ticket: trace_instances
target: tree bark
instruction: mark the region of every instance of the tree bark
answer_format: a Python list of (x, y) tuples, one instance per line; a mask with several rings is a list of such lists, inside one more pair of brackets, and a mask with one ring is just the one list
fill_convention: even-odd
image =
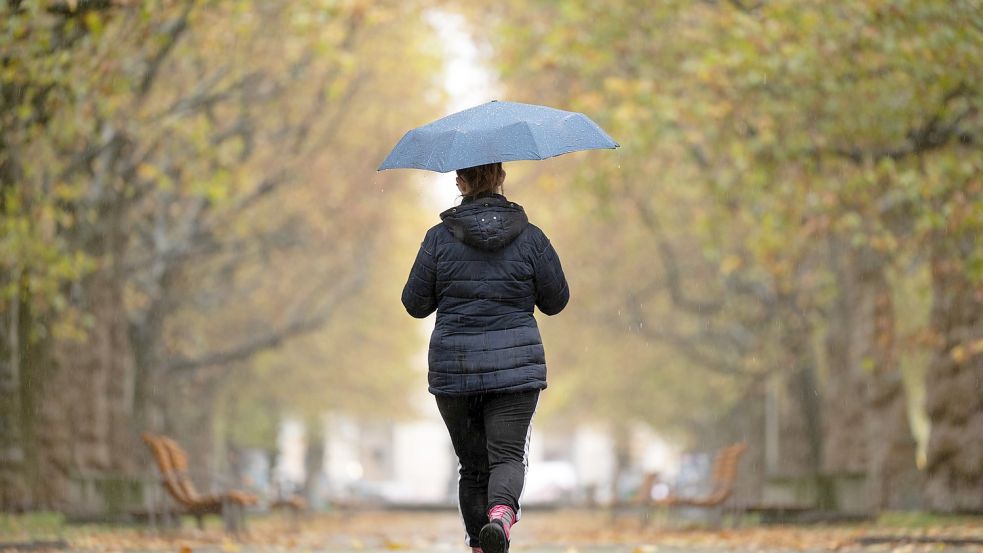
[(309, 505), (316, 505), (319, 500), (318, 496), (320, 489), (324, 467), (324, 457), (325, 445), (323, 439), (324, 432), (321, 424), (315, 421), (307, 424), (306, 437), (307, 444), (304, 457), (305, 479), (299, 494), (307, 500)]
[[(917, 445), (910, 428), (906, 395), (897, 358), (894, 304), (884, 265), (873, 256), (868, 256), (866, 267), (861, 270), (861, 285), (864, 290), (859, 309), (863, 324), (860, 331), (861, 357), (867, 380), (866, 406), (868, 414), (866, 428), (868, 452), (867, 474), (868, 496), (874, 509), (913, 509), (919, 506), (918, 490), (921, 486), (921, 476), (916, 465)], [(866, 264), (862, 258), (857, 264)]]
[(816, 373), (816, 361), (811, 342), (811, 327), (804, 317), (794, 314), (794, 309), (787, 309), (784, 325), (781, 330), (783, 351), (786, 356), (788, 370), (784, 382), (784, 401), (780, 401), (778, 406), (780, 433), (777, 474), (785, 476), (815, 476), (819, 474), (822, 460), (821, 401)]
[(837, 293), (830, 312), (825, 339), (826, 367), (826, 378), (823, 385), (825, 415), (823, 428), (824, 446), (823, 470), (829, 473), (866, 473), (868, 459), (865, 427), (866, 401), (866, 385), (857, 346), (857, 306), (860, 292), (848, 245), (843, 238), (832, 236), (830, 240), (830, 261), (836, 281)]
[[(69, 300), (74, 311), (87, 317), (80, 324), (84, 333), (81, 338), (63, 337), (55, 340), (37, 411), (37, 468), (39, 475), (38, 498), (42, 506), (70, 512), (82, 512), (94, 507), (80, 503), (73, 493), (72, 479), (85, 480), (107, 474), (118, 476), (134, 473), (138, 451), (136, 434), (132, 419), (136, 382), (124, 294), (125, 278), (121, 267), (126, 241), (121, 209), (125, 200), (109, 186), (95, 186), (101, 191), (91, 199), (98, 216), (94, 223), (78, 225), (65, 235), (76, 250), (84, 252), (99, 264), (92, 273), (78, 282), (67, 284), (61, 294)], [(119, 149), (115, 146), (104, 151), (96, 176), (107, 180), (119, 158)]]
[(121, 288), (109, 275), (100, 271), (85, 281), (80, 308), (92, 317), (92, 324), (84, 340), (62, 340), (56, 345), (52, 372), (44, 384), (45, 391), (39, 413), (39, 468), (42, 485), (38, 492), (43, 506), (72, 511), (86, 507), (73, 504), (70, 484), (73, 477), (91, 474), (131, 472), (134, 468), (134, 432), (130, 425), (133, 374)]
[(933, 291), (931, 327), (936, 339), (935, 351), (927, 372), (926, 385), (926, 406), (931, 425), (927, 456), (927, 475), (925, 498), (929, 508), (944, 512), (983, 512), (983, 352), (973, 345), (983, 340), (983, 285), (971, 282), (961, 262), (978, 243), (978, 237), (964, 236), (959, 238), (938, 237), (931, 260)]
[(767, 462), (772, 476), (790, 478), (811, 483), (815, 491), (814, 503), (820, 508), (828, 509), (834, 507), (832, 492), (822, 473), (824, 443), (822, 430), (823, 412), (823, 398), (819, 385), (817, 372), (818, 364), (812, 341), (813, 331), (812, 323), (797, 303), (794, 295), (783, 295), (781, 302), (782, 323), (778, 331), (786, 369), (775, 376), (780, 380), (771, 392), (779, 397), (774, 399), (773, 408), (777, 417), (777, 445), (771, 444)]
[(910, 428), (906, 395), (897, 358), (895, 339), (895, 316), (890, 285), (886, 276), (887, 261), (883, 254), (864, 248), (854, 248), (834, 241), (833, 258), (839, 294), (833, 312), (827, 337), (828, 378), (826, 385), (825, 454), (824, 469), (832, 473), (866, 473), (868, 508), (872, 510), (891, 509), (909, 509), (918, 507), (921, 476), (916, 465), (917, 446)]
[(29, 320), (28, 306), (21, 297), (20, 274), (13, 274), (9, 281), (18, 289), (6, 310), (0, 310), (0, 392), (0, 511), (24, 510), (31, 504), (31, 495), (26, 476), (28, 442), (30, 437), (24, 424), (24, 395), (26, 391), (23, 360), (25, 322)]

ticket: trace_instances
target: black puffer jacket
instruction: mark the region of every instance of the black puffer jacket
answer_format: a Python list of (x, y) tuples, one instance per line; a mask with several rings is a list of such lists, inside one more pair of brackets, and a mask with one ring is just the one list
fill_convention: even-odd
[(547, 385), (544, 348), (533, 313), (535, 306), (548, 315), (559, 313), (567, 304), (569, 291), (558, 256), (544, 233), (529, 222), (523, 208), (498, 194), (471, 200), (466, 199), (461, 205), (441, 213), (442, 222), (427, 232), (402, 294), (402, 302), (412, 316), (422, 318), (437, 310), (437, 317), (429, 348), (429, 390), (435, 395), (464, 395), (495, 391), (520, 391), (544, 389)]

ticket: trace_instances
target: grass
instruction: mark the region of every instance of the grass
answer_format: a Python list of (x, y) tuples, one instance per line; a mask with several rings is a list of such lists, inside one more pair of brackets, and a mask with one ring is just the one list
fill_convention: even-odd
[(34, 540), (48, 538), (59, 538), (63, 536), (66, 525), (64, 515), (53, 512), (34, 512), (25, 514), (12, 514), (0, 513), (0, 541)]
[(979, 516), (939, 514), (923, 511), (888, 511), (880, 514), (877, 519), (876, 526), (888, 528), (909, 529), (907, 530), (937, 528), (966, 525), (978, 525), (982, 522)]

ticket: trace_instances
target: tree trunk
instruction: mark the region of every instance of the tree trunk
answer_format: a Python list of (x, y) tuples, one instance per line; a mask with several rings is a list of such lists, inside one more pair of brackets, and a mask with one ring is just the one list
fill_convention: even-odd
[(309, 505), (318, 505), (320, 490), (323, 481), (324, 461), (324, 446), (322, 425), (315, 420), (307, 423), (306, 438), (307, 445), (304, 458), (305, 478), (300, 494), (307, 500)]
[(868, 508), (873, 510), (917, 508), (921, 476), (915, 464), (917, 446), (910, 428), (906, 396), (896, 356), (895, 319), (891, 290), (885, 274), (887, 262), (883, 255), (865, 248), (856, 249), (834, 241), (833, 257), (839, 293), (827, 337), (828, 378), (826, 385), (825, 455), (824, 468), (831, 473), (866, 473)]
[(778, 451), (779, 464), (776, 468), (779, 476), (815, 476), (819, 474), (822, 459), (821, 400), (816, 375), (816, 362), (811, 343), (811, 330), (806, 322), (794, 320), (801, 317), (790, 315), (782, 329), (782, 342), (787, 358), (788, 372), (784, 380), (784, 401), (780, 401), (778, 407), (780, 437)]
[(176, 439), (188, 456), (191, 477), (201, 489), (215, 491), (229, 487), (224, 459), (226, 455), (224, 440), (216, 435), (216, 425), (219, 415), (216, 397), (223, 381), (223, 374), (208, 374), (186, 375), (182, 378), (172, 376), (164, 380), (165, 392), (166, 433)]
[(829, 473), (866, 473), (868, 459), (867, 436), (865, 430), (866, 400), (866, 383), (857, 345), (858, 303), (861, 293), (849, 246), (843, 239), (833, 236), (830, 240), (830, 260), (836, 280), (837, 294), (828, 319), (825, 340), (826, 364), (826, 377), (823, 388), (825, 414), (823, 431), (824, 437), (824, 451), (823, 470)]
[(765, 481), (770, 469), (766, 456), (767, 445), (766, 428), (767, 406), (768, 400), (766, 386), (761, 382), (752, 382), (728, 412), (721, 416), (703, 421), (695, 430), (701, 449), (716, 451), (739, 442), (748, 446), (741, 458), (738, 468), (738, 477), (735, 483), (734, 495), (737, 501), (746, 504), (760, 503), (762, 497)]
[[(28, 494), (23, 477), (24, 463), (24, 447), (21, 420), (21, 355), (20, 350), (21, 302), (19, 286), (15, 284), (19, 292), (11, 299), (9, 309), (0, 311), (3, 317), (0, 321), (0, 398), (0, 511), (18, 510), (24, 508), (28, 502)], [(10, 282), (16, 283), (19, 279), (19, 275), (14, 275)]]
[(822, 427), (823, 416), (822, 399), (817, 374), (817, 361), (812, 341), (812, 324), (804, 312), (796, 303), (794, 296), (784, 298), (783, 323), (779, 330), (781, 345), (786, 361), (787, 372), (778, 375), (781, 381), (773, 390), (781, 399), (776, 402), (778, 445), (772, 447), (770, 467), (774, 476), (792, 478), (811, 485), (814, 490), (814, 503), (820, 508), (834, 508), (832, 490), (822, 475), (823, 451), (824, 447)]
[(52, 373), (44, 383), (45, 391), (39, 414), (39, 470), (42, 476), (41, 498), (44, 505), (62, 510), (76, 510), (82, 506), (72, 504), (70, 483), (73, 477), (96, 473), (130, 473), (134, 468), (135, 438), (130, 424), (133, 373), (121, 287), (106, 271), (100, 271), (84, 281), (79, 308), (90, 316), (92, 323), (84, 340), (61, 340), (55, 349)]
[(746, 504), (755, 504), (760, 502), (762, 498), (766, 474), (765, 417), (765, 393), (761, 386), (757, 385), (752, 393), (748, 395), (748, 404), (742, 409), (741, 418), (743, 422), (740, 438), (749, 446), (739, 469), (739, 476), (736, 482), (735, 496)]
[(6, 311), (0, 311), (0, 370), (0, 511), (22, 511), (33, 507), (36, 502), (35, 488), (38, 480), (35, 468), (36, 447), (33, 433), (35, 406), (38, 394), (36, 371), (46, 366), (42, 359), (50, 341), (45, 339), (29, 340), (30, 330), (33, 324), (30, 303), (24, 299), (26, 282), (22, 279), (23, 275), (15, 274), (9, 280), (17, 289), (16, 295), (10, 301)]
[(916, 466), (917, 445), (910, 427), (906, 395), (896, 353), (895, 315), (890, 286), (886, 278), (883, 263), (874, 262), (862, 274), (863, 298), (859, 304), (863, 325), (859, 327), (863, 362), (867, 377), (866, 403), (868, 412), (866, 428), (868, 449), (868, 496), (871, 500), (871, 507), (878, 509), (914, 509), (920, 506), (918, 494), (922, 478)]
[(625, 499), (623, 496), (624, 491), (622, 488), (624, 477), (631, 465), (631, 441), (629, 424), (623, 421), (614, 421), (612, 424), (612, 435), (614, 450), (614, 464), (612, 468), (611, 495), (613, 503), (617, 503)]
[(155, 297), (149, 308), (131, 317), (128, 327), (128, 333), (133, 353), (134, 373), (134, 411), (133, 418), (135, 427), (140, 430), (161, 433), (169, 427), (166, 418), (166, 397), (168, 386), (161, 349), (161, 340), (163, 334), (166, 302)]
[(936, 339), (935, 352), (928, 369), (926, 380), (926, 407), (931, 426), (927, 455), (927, 479), (924, 497), (931, 509), (944, 512), (983, 511), (983, 352), (972, 346), (983, 340), (983, 285), (971, 283), (961, 262), (977, 244), (978, 237), (962, 237), (961, 244), (942, 238), (937, 239), (931, 262), (933, 285), (933, 304), (931, 316), (931, 326)]

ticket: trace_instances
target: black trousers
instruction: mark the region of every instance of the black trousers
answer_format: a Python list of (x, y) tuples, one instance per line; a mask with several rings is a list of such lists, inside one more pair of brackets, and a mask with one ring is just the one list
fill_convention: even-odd
[(508, 505), (518, 514), (520, 498), (528, 465), (528, 446), (531, 433), (531, 421), (538, 402), (539, 390), (529, 392), (507, 393), (495, 393), (467, 396), (436, 396), (437, 406), (446, 425), (459, 463), (459, 503), (470, 546), (477, 547), (479, 530), (488, 522), (487, 512), (493, 505)]

